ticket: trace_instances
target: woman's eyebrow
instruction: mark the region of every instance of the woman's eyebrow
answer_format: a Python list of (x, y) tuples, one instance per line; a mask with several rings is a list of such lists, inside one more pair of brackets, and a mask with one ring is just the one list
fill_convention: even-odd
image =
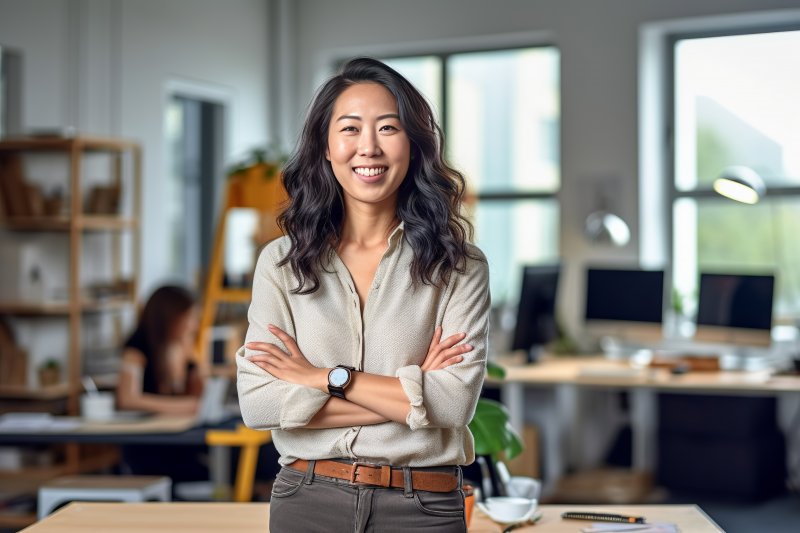
[[(337, 122), (342, 120), (346, 120), (348, 119), (361, 121), (363, 119), (357, 115), (343, 115), (336, 119)], [(392, 118), (399, 120), (399, 115), (395, 113), (390, 113), (388, 114), (384, 114), (377, 117), (377, 120), (382, 120)]]

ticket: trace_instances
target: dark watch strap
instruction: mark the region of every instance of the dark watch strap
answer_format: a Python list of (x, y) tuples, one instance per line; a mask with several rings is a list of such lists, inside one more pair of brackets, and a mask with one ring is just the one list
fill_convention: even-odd
[(344, 389), (340, 387), (334, 387), (330, 385), (328, 385), (328, 390), (330, 395), (338, 398), (345, 399)]

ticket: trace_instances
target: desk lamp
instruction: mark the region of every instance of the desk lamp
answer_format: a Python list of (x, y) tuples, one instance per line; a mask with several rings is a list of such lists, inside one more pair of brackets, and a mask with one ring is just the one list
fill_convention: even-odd
[(757, 203), (766, 192), (766, 187), (763, 180), (758, 173), (749, 167), (745, 166), (731, 166), (724, 169), (720, 175), (713, 183), (713, 189), (719, 194), (732, 200), (751, 205)]
[(599, 210), (589, 214), (586, 219), (584, 226), (585, 236), (592, 242), (609, 242), (615, 246), (624, 246), (630, 241), (630, 231), (628, 226), (622, 218), (617, 215), (605, 210)]

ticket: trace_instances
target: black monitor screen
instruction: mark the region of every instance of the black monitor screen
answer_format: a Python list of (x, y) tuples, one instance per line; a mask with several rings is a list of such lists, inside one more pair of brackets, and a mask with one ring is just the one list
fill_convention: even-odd
[(663, 312), (663, 285), (664, 271), (593, 269), (589, 268), (587, 272), (585, 318), (589, 320), (661, 323)]
[(516, 325), (511, 350), (527, 350), (536, 345), (543, 345), (557, 337), (558, 331), (555, 312), (558, 282), (560, 270), (559, 266), (526, 266), (523, 270), (522, 285), (519, 302)]
[(697, 321), (698, 325), (767, 330), (771, 329), (774, 283), (774, 275), (751, 275), (711, 274), (701, 273), (700, 280)]

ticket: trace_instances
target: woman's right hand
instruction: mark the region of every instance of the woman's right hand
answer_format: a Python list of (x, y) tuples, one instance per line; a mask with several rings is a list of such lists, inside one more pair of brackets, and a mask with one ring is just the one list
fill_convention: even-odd
[(429, 350), (421, 367), (422, 371), (431, 371), (445, 368), (463, 360), (463, 354), (470, 352), (473, 348), (470, 344), (465, 344), (457, 345), (466, 337), (465, 333), (454, 334), (443, 341), (441, 340), (442, 332), (442, 327), (438, 326), (436, 329), (430, 345)]

